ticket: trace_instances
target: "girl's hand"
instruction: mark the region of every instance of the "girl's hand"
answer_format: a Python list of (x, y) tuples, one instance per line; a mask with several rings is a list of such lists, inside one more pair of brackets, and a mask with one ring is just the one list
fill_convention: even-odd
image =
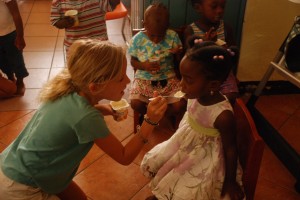
[(159, 122), (164, 115), (165, 112), (167, 108), (167, 103), (166, 99), (160, 96), (159, 97), (157, 92), (154, 92), (154, 97), (158, 97), (153, 100), (154, 101), (149, 102), (147, 109), (147, 115), (151, 121), (155, 122)]
[(181, 55), (183, 52), (183, 47), (180, 45), (174, 48), (170, 49), (169, 48), (169, 52), (176, 55)]
[(225, 181), (223, 185), (221, 197), (225, 198), (223, 199), (225, 200), (227, 196), (231, 197), (228, 199), (233, 200), (240, 200), (244, 199), (244, 195), (245, 196), (243, 191), (240, 185), (236, 182), (235, 182), (231, 184), (226, 184)]
[(73, 26), (75, 22), (74, 18), (73, 18), (69, 16), (66, 16), (64, 17), (58, 21), (54, 24), (56, 27), (60, 29), (69, 28)]
[(154, 62), (147, 61), (143, 63), (144, 70), (149, 72), (153, 74), (154, 74), (158, 71), (160, 70), (160, 66), (158, 61)]
[(217, 33), (214, 27), (211, 27), (209, 31), (205, 33), (204, 40), (207, 41), (215, 41), (213, 42), (217, 41)]

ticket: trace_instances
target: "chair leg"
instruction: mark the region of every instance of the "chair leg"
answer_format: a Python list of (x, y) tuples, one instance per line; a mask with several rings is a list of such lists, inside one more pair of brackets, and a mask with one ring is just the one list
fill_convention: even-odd
[(131, 20), (129, 15), (127, 15), (127, 16), (123, 18), (122, 27), (122, 36), (127, 46), (129, 46), (129, 43), (126, 39), (125, 33), (124, 33), (126, 21), (127, 18), (129, 23), (130, 29), (131, 31), (132, 29)]

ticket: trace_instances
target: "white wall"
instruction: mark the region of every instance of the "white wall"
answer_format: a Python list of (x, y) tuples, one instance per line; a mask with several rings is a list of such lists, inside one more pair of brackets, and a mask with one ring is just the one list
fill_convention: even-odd
[[(240, 81), (256, 81), (261, 79), (270, 63), (274, 58), (285, 38), (289, 32), (292, 26), (295, 15), (300, 15), (300, 4), (296, 4), (288, 1), (289, 0), (248, 0), (244, 20), (241, 48), (241, 53), (239, 66), (237, 76)], [(275, 73), (270, 80), (276, 80), (283, 78)]]

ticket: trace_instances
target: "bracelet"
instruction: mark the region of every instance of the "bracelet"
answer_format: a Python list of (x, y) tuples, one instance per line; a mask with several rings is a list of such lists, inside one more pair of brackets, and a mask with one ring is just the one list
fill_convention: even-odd
[(158, 126), (159, 124), (159, 122), (155, 122), (151, 121), (147, 115), (146, 113), (144, 116), (144, 121), (153, 126)]
[(140, 127), (141, 129), (140, 125), (137, 125), (136, 130), (137, 128), (137, 134), (141, 139), (143, 143), (143, 144), (147, 144), (148, 143), (148, 139), (144, 138), (141, 134), (140, 131)]

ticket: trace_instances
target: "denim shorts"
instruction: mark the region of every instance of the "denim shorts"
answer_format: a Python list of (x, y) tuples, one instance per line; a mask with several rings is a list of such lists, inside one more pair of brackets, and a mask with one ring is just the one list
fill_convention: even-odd
[(29, 75), (29, 74), (25, 66), (25, 64), (22, 51), (19, 50), (15, 45), (16, 31), (14, 31), (4, 36), (0, 36), (0, 67), (1, 71), (7, 75), (11, 75), (14, 74), (18, 78), (23, 78)]
[(47, 194), (39, 188), (36, 188), (29, 186), (16, 182), (5, 176), (0, 167), (0, 194), (1, 200), (52, 200), (61, 200), (55, 195)]

